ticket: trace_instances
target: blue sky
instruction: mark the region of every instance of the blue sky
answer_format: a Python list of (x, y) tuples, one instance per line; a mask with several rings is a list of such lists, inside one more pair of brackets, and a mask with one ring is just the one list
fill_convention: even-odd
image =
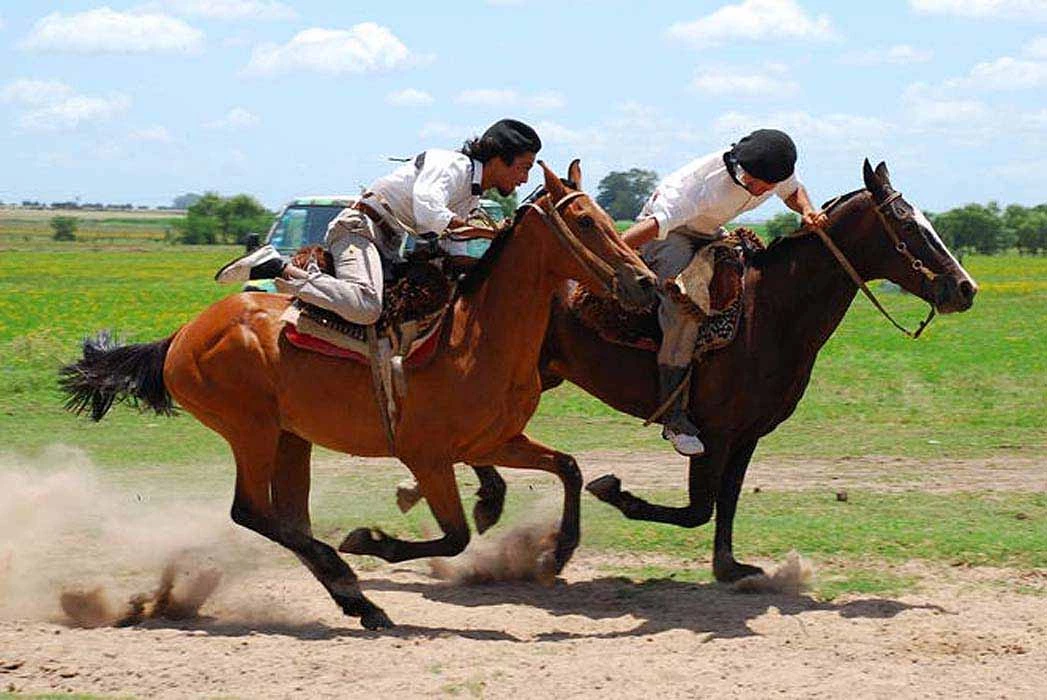
[(411, 155), (427, 147), (455, 147), (499, 117), (514, 116), (534, 124), (547, 145), (540, 156), (561, 172), (572, 157), (581, 157), (588, 189), (610, 170), (644, 167), (664, 175), (697, 156), (726, 146), (755, 127), (778, 127), (790, 132), (800, 148), (800, 175), (818, 202), (861, 186), (860, 159), (887, 160), (896, 186), (924, 208), (937, 211), (971, 201), (1033, 204), (1047, 201), (1047, 0), (906, 0), (849, 4), (808, 0), (739, 0), (735, 2), (620, 2), (616, 0), (446, 0), (442, 2), (326, 2), (286, 0), (187, 0), (0, 2), (0, 201), (39, 199), (167, 204), (183, 191), (249, 192), (273, 208), (296, 194), (353, 192), (390, 168), (388, 155)]

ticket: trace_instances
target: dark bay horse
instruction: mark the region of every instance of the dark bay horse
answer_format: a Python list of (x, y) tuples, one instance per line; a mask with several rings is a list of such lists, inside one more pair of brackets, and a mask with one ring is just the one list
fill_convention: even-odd
[[(541, 390), (539, 355), (556, 289), (568, 278), (578, 279), (630, 305), (643, 306), (653, 301), (654, 277), (617, 234), (612, 220), (588, 196), (567, 186), (543, 164), (546, 194), (518, 215), (513, 226), (498, 236), (487, 254), (466, 280), (445, 324), (437, 354), (428, 365), (408, 371), (408, 394), (399, 406), (394, 451), (417, 480), (444, 537), (411, 543), (365, 527), (353, 531), (344, 539), (340, 551), (374, 555), (390, 561), (458, 554), (470, 538), (452, 466), (457, 462), (488, 463), (551, 472), (561, 480), (565, 492), (562, 518), (554, 552), (557, 572), (569, 558), (578, 542), (581, 475), (573, 457), (530, 440), (522, 431), (537, 406)], [(85, 342), (84, 359), (62, 370), (71, 409), (92, 408), (93, 419), (100, 420), (115, 399), (134, 398), (161, 412), (170, 412), (171, 398), (229, 442), (237, 465), (232, 520), (294, 551), (345, 612), (372, 630), (393, 624), (361, 591), (354, 573), (331, 546), (312, 537), (308, 508), (311, 445), (363, 456), (391, 455), (368, 367), (297, 349), (283, 337), (281, 315), (291, 301), (287, 296), (249, 293), (218, 301), (164, 341), (113, 348)], [(577, 160), (569, 171), (580, 181)]]
[[(816, 235), (780, 239), (753, 258), (745, 276), (744, 321), (733, 344), (710, 354), (694, 369), (688, 409), (708, 449), (703, 456), (690, 458), (687, 507), (669, 507), (650, 503), (622, 489), (618, 478), (609, 474), (589, 482), (587, 489), (631, 518), (695, 528), (716, 517), (713, 569), (716, 580), (728, 582), (761, 572), (760, 568), (738, 562), (733, 555), (733, 519), (746, 470), (758, 441), (793, 413), (807, 386), (817, 354), (841, 322), (859, 288)], [(932, 305), (939, 313), (960, 312), (971, 307), (977, 287), (973, 279), (951, 255), (926, 217), (893, 189), (884, 163), (874, 169), (864, 162), (865, 189), (839, 197), (829, 208), (827, 233), (864, 280), (888, 279)], [(541, 356), (541, 369), (546, 389), (568, 380), (614, 408), (642, 419), (657, 409), (657, 377), (655, 353), (606, 342), (556, 300)], [(482, 483), (475, 512), (480, 530), (492, 525), (500, 513), (506, 485), (492, 467), (474, 467)]]

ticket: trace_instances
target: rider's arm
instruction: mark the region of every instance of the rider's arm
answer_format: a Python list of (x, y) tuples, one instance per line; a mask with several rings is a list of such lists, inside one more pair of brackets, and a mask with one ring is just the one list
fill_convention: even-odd
[(463, 226), (465, 222), (455, 215), (448, 206), (453, 194), (462, 188), (468, 188), (471, 184), (467, 161), (464, 165), (456, 159), (444, 159), (438, 152), (428, 151), (425, 163), (416, 177), (412, 192), (414, 216), (418, 234), (432, 232), (443, 234), (448, 227)]
[(815, 209), (812, 205), (808, 195), (803, 185), (798, 183), (794, 193), (782, 199), (788, 207), (801, 215), (804, 228), (823, 228), (827, 222), (827, 218), (825, 214)]
[(622, 234), (622, 238), (627, 245), (634, 249), (638, 249), (643, 245), (657, 237), (659, 232), (659, 225), (657, 219), (653, 217), (649, 217), (640, 220), (632, 225)]

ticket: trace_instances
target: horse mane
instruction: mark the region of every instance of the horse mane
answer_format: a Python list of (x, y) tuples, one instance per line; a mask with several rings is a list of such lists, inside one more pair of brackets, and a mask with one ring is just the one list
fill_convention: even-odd
[[(796, 233), (777, 237), (768, 244), (765, 250), (756, 252), (751, 259), (753, 266), (761, 268), (777, 262), (782, 258), (792, 254), (792, 249), (798, 240), (807, 239), (806, 235), (799, 235), (800, 229)], [(867, 189), (863, 188), (841, 195), (822, 204), (823, 211), (832, 218), (837, 218), (850, 207), (859, 196), (868, 193)], [(830, 220), (830, 229), (834, 222)]]
[[(472, 268), (458, 282), (458, 293), (462, 296), (467, 296), (477, 291), (488, 279), (507, 245), (511, 237), (527, 210), (523, 205), (536, 202), (548, 194), (544, 185), (540, 185), (525, 198), (518, 207), (510, 225), (496, 236), (489, 247)], [(561, 178), (563, 184), (573, 190), (577, 190), (577, 185), (569, 180)]]

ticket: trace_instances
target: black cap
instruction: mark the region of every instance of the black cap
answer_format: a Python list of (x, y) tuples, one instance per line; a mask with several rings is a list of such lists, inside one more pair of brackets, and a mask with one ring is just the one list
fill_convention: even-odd
[(537, 153), (543, 145), (534, 129), (520, 121), (512, 119), (502, 119), (495, 123), (486, 130), (481, 138), (485, 141), (489, 139), (495, 143), (500, 151), (513, 153), (530, 152)]
[(771, 129), (761, 129), (753, 132), (732, 146), (730, 153), (734, 160), (739, 164), (752, 176), (770, 183), (777, 183), (786, 180), (793, 174), (797, 155), (795, 146), (791, 138), (782, 131)]

